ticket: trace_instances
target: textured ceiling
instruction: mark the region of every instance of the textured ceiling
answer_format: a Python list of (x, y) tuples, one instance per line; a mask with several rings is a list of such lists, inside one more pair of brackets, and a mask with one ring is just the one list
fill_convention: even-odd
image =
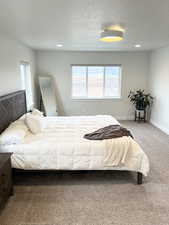
[[(117, 50), (126, 51), (136, 50), (133, 45), (140, 44), (143, 46), (138, 50), (149, 50), (161, 47), (169, 44), (169, 0), (10, 0), (0, 0), (0, 31), (5, 32), (29, 46), (36, 49), (56, 49), (56, 43), (63, 43), (63, 47), (62, 50), (97, 50), (108, 51)], [(117, 43), (103, 43), (98, 41), (99, 35), (103, 26), (109, 24), (122, 24), (126, 29), (124, 41)]]

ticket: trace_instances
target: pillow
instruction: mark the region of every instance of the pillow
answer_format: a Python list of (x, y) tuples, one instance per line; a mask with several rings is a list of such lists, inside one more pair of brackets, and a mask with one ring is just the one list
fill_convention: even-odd
[(25, 114), (24, 114), (16, 121), (21, 121), (25, 122), (26, 116), (28, 114), (29, 114), (31, 113), (27, 113)]
[(8, 128), (0, 135), (0, 144), (2, 145), (19, 144), (23, 143), (24, 142), (24, 138), (28, 130), (27, 126), (23, 123), (25, 122), (21, 120), (20, 121), (18, 120), (10, 124)]
[(42, 132), (45, 127), (45, 122), (43, 117), (41, 116), (39, 116), (31, 114), (27, 114), (26, 116), (26, 120), (25, 121), (27, 126), (33, 134), (36, 134)]
[(42, 112), (37, 109), (33, 109), (32, 114), (34, 115), (43, 117), (43, 112)]

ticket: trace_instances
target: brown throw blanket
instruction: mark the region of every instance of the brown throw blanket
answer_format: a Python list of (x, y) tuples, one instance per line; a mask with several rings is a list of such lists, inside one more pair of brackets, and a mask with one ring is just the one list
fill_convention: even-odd
[(97, 130), (91, 133), (87, 134), (84, 135), (85, 140), (86, 139), (93, 140), (101, 140), (108, 139), (117, 138), (125, 136), (129, 136), (133, 138), (133, 137), (130, 131), (125, 128), (120, 126), (121, 125), (110, 125), (108, 126), (107, 126), (103, 128)]

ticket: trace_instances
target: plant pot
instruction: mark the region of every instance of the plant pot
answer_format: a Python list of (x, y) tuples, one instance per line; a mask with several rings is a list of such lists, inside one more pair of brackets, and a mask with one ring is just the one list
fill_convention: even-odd
[(147, 106), (145, 102), (139, 102), (137, 103), (136, 104), (136, 109), (139, 110), (145, 110)]

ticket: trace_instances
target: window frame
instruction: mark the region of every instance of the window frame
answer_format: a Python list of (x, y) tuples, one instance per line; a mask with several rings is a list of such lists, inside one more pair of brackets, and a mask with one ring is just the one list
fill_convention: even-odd
[[(71, 99), (74, 100), (103, 100), (122, 99), (122, 64), (71, 64)], [(105, 67), (111, 66), (113, 66), (111, 67), (116, 66), (120, 67), (119, 82), (119, 96), (109, 96), (97, 97), (99, 98), (95, 97), (86, 97), (88, 96), (82, 97), (77, 97), (73, 96), (73, 81), (72, 77), (73, 79), (72, 68), (74, 66), (84, 66), (88, 67), (97, 66), (104, 67), (104, 73), (103, 88), (103, 92), (105, 95)], [(86, 71), (86, 90), (88, 93), (88, 68)]]
[[(21, 85), (21, 89), (25, 91), (26, 96), (26, 100), (27, 110), (31, 110), (34, 105), (34, 99), (33, 95), (34, 97), (33, 90), (32, 75), (31, 70), (31, 66), (30, 62), (26, 61), (20, 61), (20, 71)], [(21, 66), (23, 65), (29, 68), (29, 71), (26, 71), (26, 73), (28, 72), (30, 77), (27, 79), (31, 79), (28, 81), (31, 83), (27, 85), (30, 85), (30, 89), (32, 89), (28, 91), (26, 90), (27, 86), (26, 87), (25, 83), (23, 87), (23, 82), (25, 82), (25, 78), (22, 77), (21, 70)], [(27, 93), (29, 93), (27, 92), (31, 93), (31, 100), (29, 103), (28, 98)]]

